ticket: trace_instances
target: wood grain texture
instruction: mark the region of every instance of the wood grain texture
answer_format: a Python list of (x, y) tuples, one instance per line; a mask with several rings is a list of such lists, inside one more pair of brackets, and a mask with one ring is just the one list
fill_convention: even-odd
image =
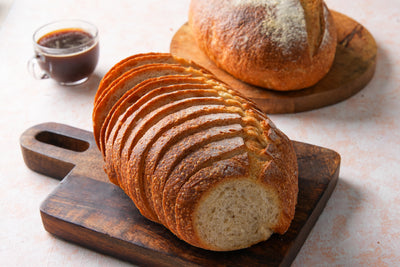
[(250, 85), (235, 78), (215, 65), (198, 47), (194, 39), (190, 28), (187, 23), (185, 24), (176, 32), (171, 41), (170, 48), (171, 53), (180, 57), (192, 60), (210, 71), (221, 80), (228, 84), (233, 88), (252, 100), (266, 113), (272, 114), (285, 113), (293, 113), (311, 110), (338, 103), (352, 96), (365, 87), (372, 78), (375, 71), (377, 47), (373, 37), (366, 28), (354, 20), (338, 12), (331, 11), (336, 25), (338, 36), (338, 43), (334, 63), (329, 73), (314, 86), (301, 90), (285, 92), (274, 91)]
[(121, 189), (107, 181), (107, 177), (102, 170), (102, 157), (94, 142), (92, 133), (65, 125), (54, 123), (45, 123), (30, 128), (21, 135), (20, 142), (23, 156), (28, 167), (35, 171), (60, 179), (62, 175), (67, 175), (56, 188), (43, 202), (40, 208), (43, 224), (47, 231), (63, 239), (100, 252), (137, 264), (147, 266), (289, 266), (294, 259), (326, 204), (337, 182), (341, 156), (332, 150), (294, 141), (299, 167), (299, 194), (294, 221), (285, 235), (274, 235), (268, 240), (246, 249), (229, 252), (213, 252), (193, 247), (178, 239), (167, 229), (144, 218)]

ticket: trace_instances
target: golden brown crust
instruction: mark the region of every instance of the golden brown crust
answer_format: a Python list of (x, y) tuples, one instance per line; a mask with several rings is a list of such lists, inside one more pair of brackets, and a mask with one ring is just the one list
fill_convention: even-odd
[(93, 129), (95, 140), (99, 147), (99, 143), (100, 131), (102, 126), (107, 115), (114, 105), (123, 95), (127, 91), (137, 84), (148, 78), (152, 78), (151, 74), (158, 75), (156, 71), (152, 72), (148, 70), (155, 70), (159, 71), (167, 68), (171, 66), (175, 67), (183, 72), (184, 72), (184, 68), (179, 65), (175, 64), (168, 64), (157, 63), (153, 64), (148, 64), (137, 67), (132, 69), (112, 82), (103, 93), (94, 108), (92, 116), (93, 124)]
[[(273, 4), (269, 1), (260, 1), (246, 0), (242, 1), (228, 0), (191, 0), (189, 14), (189, 23), (198, 45), (216, 65), (241, 80), (254, 85), (266, 88), (283, 91), (300, 89), (312, 86), (325, 76), (332, 65), (336, 49), (336, 32), (332, 16), (324, 4), (321, 21), (311, 15), (318, 13), (322, 7), (317, 3), (303, 6), (310, 9), (306, 12), (304, 17), (301, 3), (296, 0), (281, 1), (283, 4)], [(311, 23), (319, 22), (323, 29), (319, 30), (309, 26), (306, 22)]]
[[(125, 93), (134, 87), (139, 83), (151, 78), (164, 76), (181, 75), (187, 74), (193, 76), (200, 76), (201, 72), (190, 72), (191, 68), (186, 68), (176, 64), (160, 64), (150, 64), (139, 67), (127, 72), (117, 80), (118, 82), (112, 87), (109, 90), (100, 103), (94, 108), (93, 115), (93, 123), (94, 135), (98, 144), (101, 129), (108, 114), (113, 107)], [(112, 129), (113, 129), (110, 133), (110, 138), (106, 141), (114, 145), (116, 137), (113, 135), (120, 130), (119, 129), (127, 117), (133, 109), (128, 109)], [(115, 176), (114, 172), (112, 168), (107, 168), (110, 176)], [(117, 140), (116, 146), (120, 148), (120, 141), (124, 144), (124, 138), (121, 140)], [(106, 150), (111, 147), (106, 145), (105, 151)], [(106, 158), (106, 164), (109, 162)]]
[[(161, 77), (151, 78), (144, 81), (140, 83), (128, 91), (114, 104), (112, 108), (108, 113), (106, 118), (102, 126), (100, 134), (100, 150), (104, 152), (105, 140), (109, 137), (111, 129), (113, 128), (115, 124), (118, 119), (128, 107), (132, 105), (144, 94), (152, 90), (156, 90), (158, 88), (172, 85), (181, 84), (200, 84), (204, 86), (204, 78), (196, 77), (190, 77), (190, 75), (173, 75), (175, 76)], [(140, 88), (140, 92), (144, 92), (141, 94), (136, 94), (138, 88)]]
[(152, 53), (137, 54), (124, 59), (119, 62), (112, 67), (105, 75), (100, 82), (98, 89), (95, 96), (94, 107), (98, 104), (107, 92), (112, 86), (111, 84), (114, 82), (125, 73), (133, 69), (144, 65), (157, 63), (172, 64), (178, 64), (182, 66), (195, 68), (203, 71), (206, 73), (210, 73), (193, 62), (187, 61), (183, 61), (176, 57), (168, 53), (160, 53), (150, 52)]
[[(209, 74), (211, 73), (207, 70), (190, 61), (183, 60), (168, 53), (150, 53), (146, 54), (141, 54), (129, 57), (128, 59), (120, 61), (105, 75), (100, 84), (95, 97), (94, 106), (94, 111), (92, 115), (94, 136), (96, 143), (100, 149), (100, 132), (107, 114), (122, 95), (133, 86), (129, 82), (132, 75), (137, 77), (136, 73), (149, 67), (164, 67), (168, 65), (184, 68), (199, 70), (198, 71), (203, 74)], [(183, 72), (185, 71), (178, 71), (178, 74)], [(198, 75), (198, 73), (194, 73), (193, 76)], [(135, 81), (136, 84), (141, 81)]]
[[(298, 188), (298, 173), (297, 160), (292, 143), (290, 141), (284, 134), (277, 129), (270, 129), (268, 132), (268, 138), (273, 138), (272, 142), (266, 148), (264, 152), (272, 157), (274, 160), (266, 163), (263, 169), (260, 173), (259, 180), (266, 185), (277, 190), (282, 212), (280, 216), (277, 224), (273, 230), (278, 233), (283, 234), (287, 231), (294, 216), (295, 211), (292, 207), (296, 206), (297, 202)], [(286, 177), (283, 180), (282, 177)]]
[(158, 54), (156, 53), (147, 53), (145, 54), (136, 54), (129, 57), (125, 58), (113, 66), (103, 77), (96, 92), (94, 99), (94, 106), (96, 106), (98, 101), (101, 97), (100, 97), (109, 85), (116, 79), (121, 76), (123, 72), (121, 71), (117, 71), (118, 67), (122, 65), (129, 61), (133, 61), (143, 56), (147, 55)]

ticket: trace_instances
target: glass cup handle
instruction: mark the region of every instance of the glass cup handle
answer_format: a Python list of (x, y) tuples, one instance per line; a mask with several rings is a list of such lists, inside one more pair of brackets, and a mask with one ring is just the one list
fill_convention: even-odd
[(50, 78), (48, 74), (40, 68), (39, 61), (41, 60), (41, 56), (40, 55), (36, 55), (29, 60), (27, 66), (28, 70), (35, 79), (46, 79)]

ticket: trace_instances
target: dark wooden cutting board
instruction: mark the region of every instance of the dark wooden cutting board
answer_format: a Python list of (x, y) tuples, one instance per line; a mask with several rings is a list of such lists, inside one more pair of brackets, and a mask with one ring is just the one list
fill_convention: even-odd
[(332, 66), (328, 74), (314, 86), (300, 90), (284, 92), (270, 90), (250, 85), (239, 80), (219, 68), (200, 50), (195, 41), (190, 28), (187, 23), (185, 24), (176, 32), (171, 41), (170, 48), (171, 53), (184, 58), (192, 60), (210, 71), (221, 80), (255, 102), (260, 109), (269, 114), (286, 113), (293, 113), (311, 110), (338, 103), (354, 95), (365, 87), (373, 77), (375, 71), (377, 48), (375, 40), (369, 31), (362, 25), (353, 19), (335, 11), (331, 11), (337, 30), (338, 41), (335, 58)]
[(44, 229), (58, 237), (105, 254), (140, 265), (151, 266), (289, 266), (293, 261), (323, 209), (334, 189), (338, 179), (340, 160), (339, 154), (328, 149), (294, 141), (299, 167), (299, 194), (295, 217), (288, 232), (283, 235), (274, 235), (268, 240), (243, 250), (228, 252), (213, 252), (193, 247), (178, 239), (165, 228), (142, 217), (130, 199), (116, 186), (110, 183), (102, 169), (102, 157), (96, 145), (91, 132), (56, 123), (44, 123), (28, 129), (20, 136), (20, 143), (24, 160), (27, 166), (34, 171), (63, 181), (51, 192), (41, 205), (40, 210)]

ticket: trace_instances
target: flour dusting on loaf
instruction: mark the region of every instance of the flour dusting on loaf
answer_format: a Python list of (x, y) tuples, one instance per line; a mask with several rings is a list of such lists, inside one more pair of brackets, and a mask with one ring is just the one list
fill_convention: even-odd
[[(145, 55), (147, 64), (139, 66), (140, 57), (132, 57), (134, 61), (127, 69), (125, 61), (118, 63), (110, 71), (121, 71), (116, 80), (121, 80), (109, 90), (100, 87), (105, 96), (99, 99), (98, 108), (94, 108), (94, 127), (100, 129), (100, 147), (105, 162), (104, 167), (111, 181), (122, 189), (132, 200), (143, 216), (166, 227), (179, 238), (194, 246), (215, 251), (228, 251), (246, 248), (269, 238), (272, 233), (284, 234), (288, 229), (294, 217), (298, 191), (297, 160), (292, 143), (254, 104), (202, 68), (189, 61), (170, 55), (158, 55), (154, 53), (149, 57)], [(167, 62), (153, 64), (166, 58)], [(112, 117), (116, 119), (97, 119)]]
[(262, 20), (261, 32), (274, 42), (277, 46), (281, 47), (284, 55), (292, 53), (291, 47), (300, 44), (306, 40), (307, 34), (304, 13), (301, 3), (297, 0), (269, 0), (265, 1), (253, 0), (236, 0), (232, 3), (236, 6), (259, 7), (265, 8), (265, 14)]

